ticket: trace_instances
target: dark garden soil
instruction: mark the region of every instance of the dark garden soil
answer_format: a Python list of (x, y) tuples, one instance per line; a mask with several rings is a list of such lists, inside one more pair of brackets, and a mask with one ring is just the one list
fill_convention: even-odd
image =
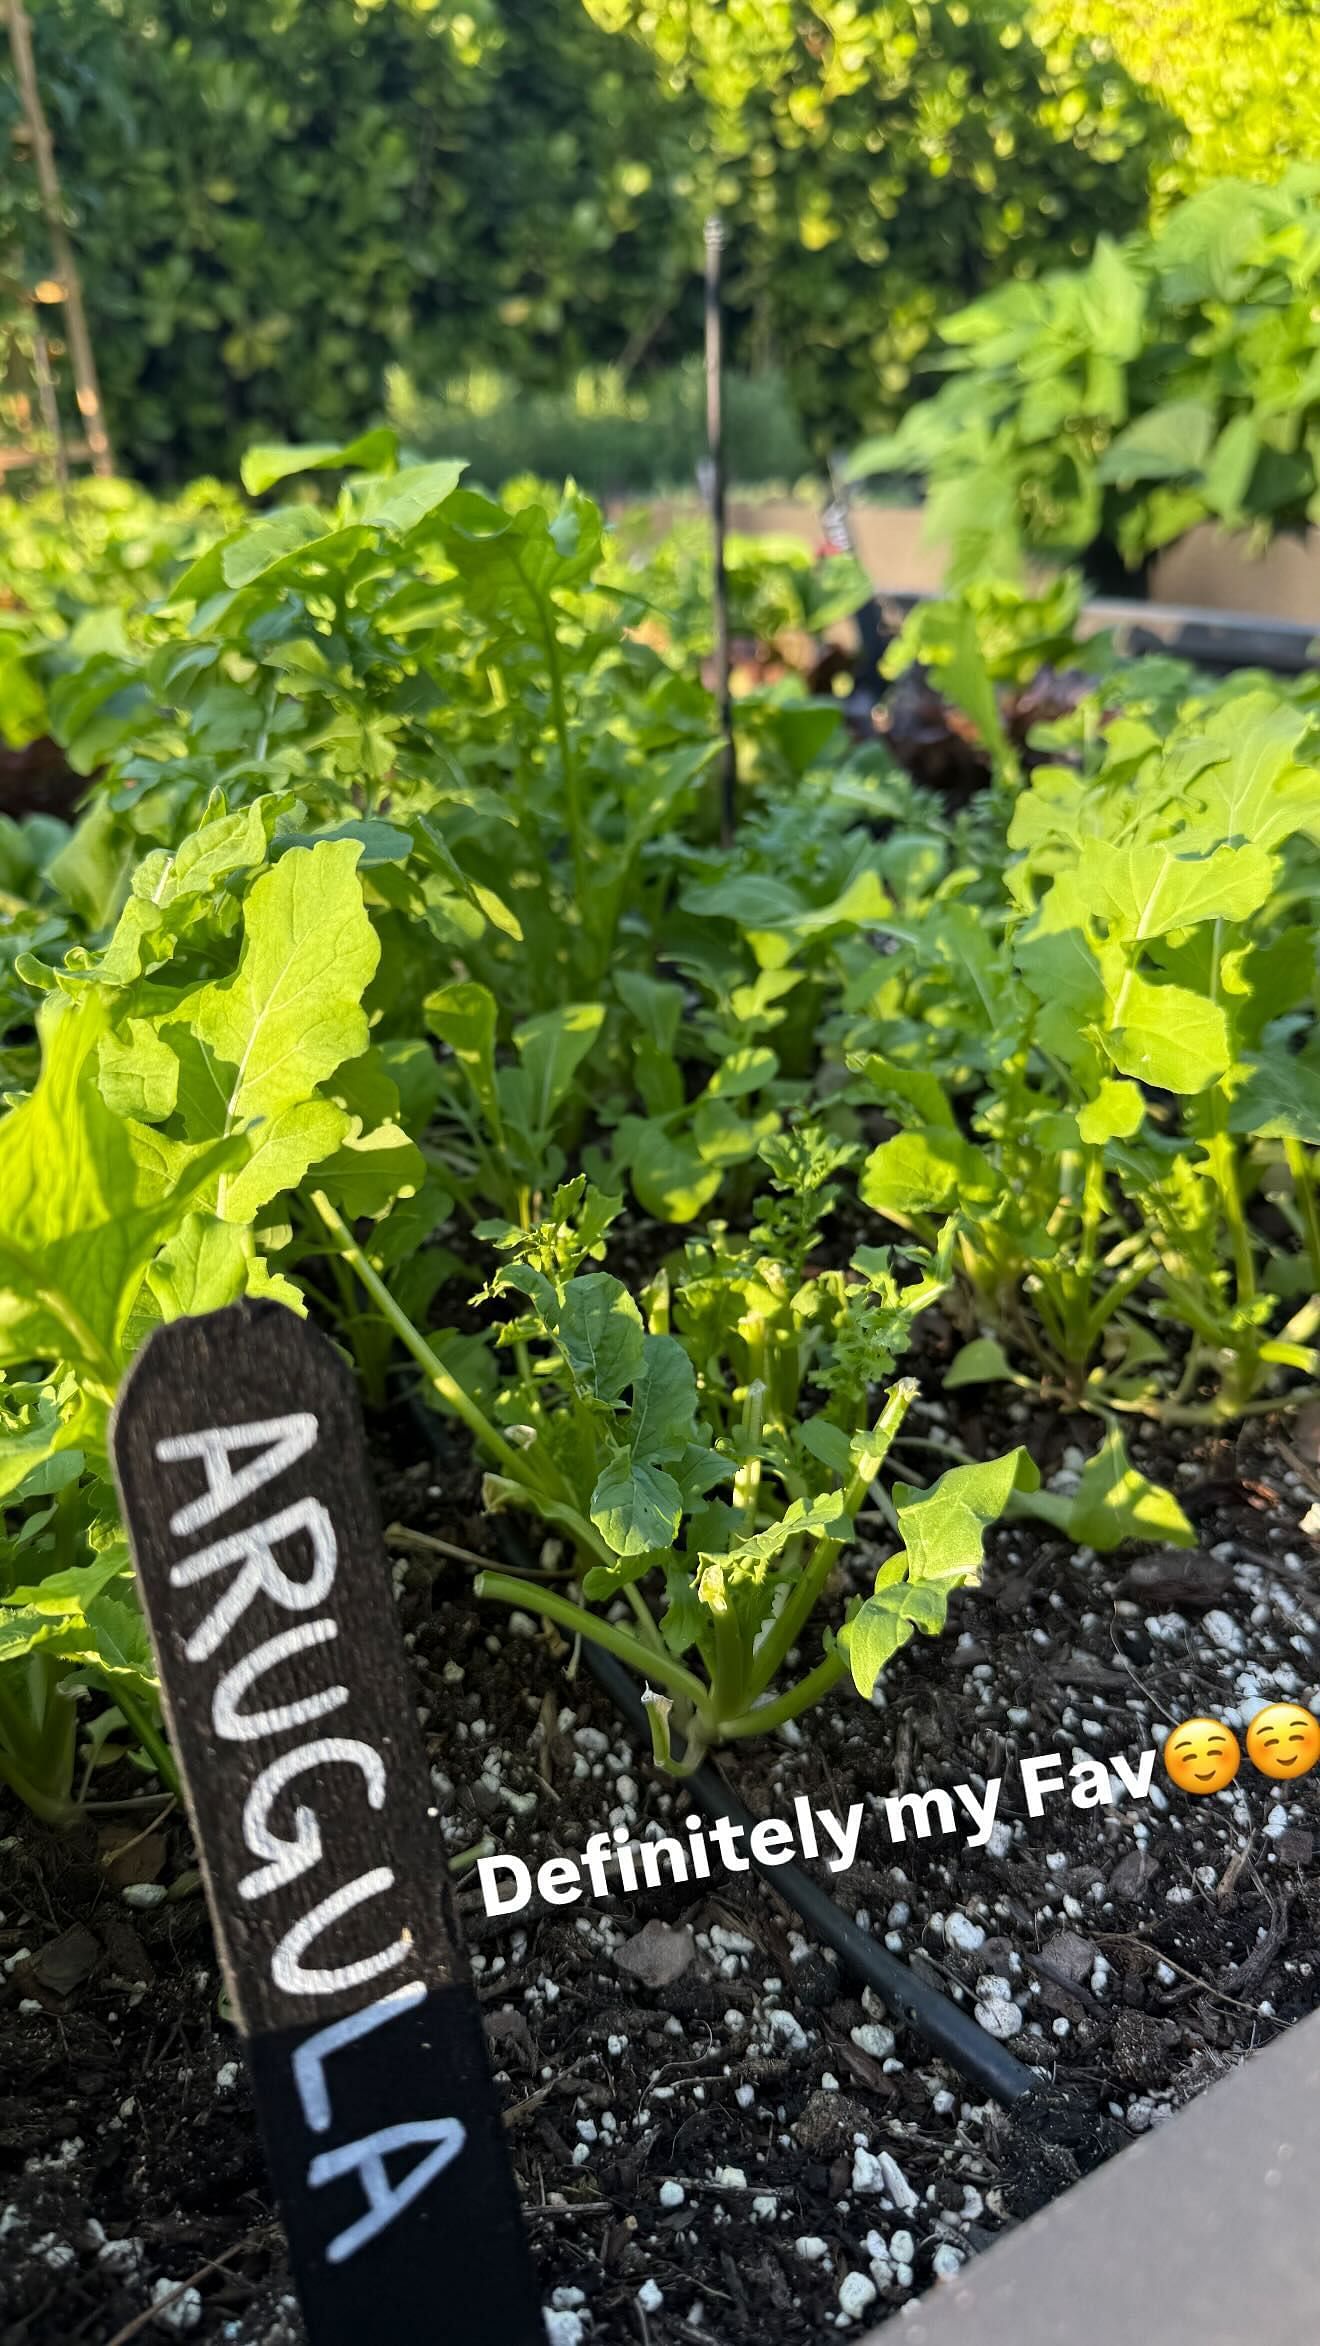
[[(488, 1919), (470, 1885), (462, 1902), (555, 2346), (797, 2346), (880, 2319), (1071, 2182), (1102, 2151), (1151, 2126), (1318, 2002), (1320, 1773), (1281, 1789), (1245, 1765), (1229, 1793), (1194, 1801), (1157, 1780), (1149, 1800), (1081, 1811), (1062, 1798), (1028, 1819), (1015, 1762), (1032, 1753), (1136, 1757), (1182, 1716), (1204, 1711), (1234, 1723), (1259, 1695), (1320, 1703), (1320, 1550), (1299, 1527), (1320, 1485), (1306, 1420), (1231, 1437), (1132, 1435), (1135, 1456), (1173, 1483), (1198, 1529), (1200, 1549), (1096, 1559), (1025, 1526), (993, 1534), (983, 1589), (960, 1598), (950, 1637), (900, 1654), (872, 1711), (842, 1692), (793, 1739), (741, 1748), (729, 1772), (749, 1807), (790, 1816), (795, 1793), (842, 1816), (854, 1799), (869, 1803), (858, 1863), (830, 1886), (890, 1947), (956, 1993), (1067, 2095), (1051, 2124), (1016, 2122), (983, 2101), (801, 1935), (776, 1897), (745, 1874), (690, 1889)], [(227, 2023), (186, 1825), (145, 1808), (57, 1839), (10, 1812), (0, 1842), (0, 2346), (70, 2346), (178, 2336), (278, 2346), (302, 2337), (266, 2188), (242, 2062)], [(399, 1541), (392, 1548), (450, 1850), (489, 1839), (535, 1864), (614, 1822), (667, 1827), (686, 1799), (651, 1776), (597, 1688), (529, 1621), (476, 1610), (460, 1567)], [(963, 1832), (894, 1847), (878, 1807), (887, 1793), (1003, 1775), (1000, 1822), (987, 1848), (968, 1850)], [(491, 1537), (461, 1477), (424, 1463), (391, 1468), (383, 1499), (389, 1520), (481, 1548)], [(1096, 1430), (1043, 1412), (1006, 1426), (1002, 1399), (982, 1422), (964, 1407), (957, 1429), (974, 1452), (1024, 1437), (1049, 1474), (1074, 1471)], [(916, 1411), (910, 1425), (938, 1438), (943, 1412)], [(141, 1792), (123, 1768), (99, 1791)], [(932, 1454), (916, 1450), (910, 1479), (929, 1479)]]

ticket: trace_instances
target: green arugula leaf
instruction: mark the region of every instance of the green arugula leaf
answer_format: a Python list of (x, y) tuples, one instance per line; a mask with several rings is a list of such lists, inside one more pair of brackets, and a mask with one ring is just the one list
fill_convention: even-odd
[(854, 1685), (865, 1700), (870, 1700), (880, 1673), (918, 1628), (926, 1635), (936, 1635), (945, 1628), (947, 1619), (947, 1591), (938, 1583), (913, 1584), (902, 1582), (878, 1590), (866, 1598), (854, 1616), (838, 1631), (838, 1643), (846, 1654)]
[(677, 1536), (682, 1516), (682, 1494), (678, 1484), (665, 1469), (622, 1448), (614, 1453), (597, 1479), (590, 1502), (590, 1518), (617, 1556), (633, 1557), (671, 1548)]
[(1195, 1546), (1196, 1533), (1173, 1494), (1132, 1467), (1122, 1434), (1116, 1430), (1108, 1434), (1082, 1472), (1079, 1489), (1073, 1498), (1023, 1487), (1014, 1498), (1013, 1510), (1053, 1524), (1074, 1542), (1108, 1554), (1128, 1539), (1179, 1546)]
[(570, 1281), (555, 1330), (564, 1356), (575, 1378), (594, 1398), (607, 1404), (615, 1404), (640, 1375), (645, 1355), (644, 1334), (640, 1311), (620, 1281), (605, 1273), (587, 1273)]
[(997, 1459), (949, 1468), (930, 1489), (921, 1490), (900, 1482), (894, 1486), (893, 1497), (910, 1580), (914, 1583), (933, 1580), (960, 1585), (980, 1578), (984, 1531), (1002, 1517), (1014, 1493), (1035, 1490), (1040, 1480), (1026, 1449), (1018, 1447)]

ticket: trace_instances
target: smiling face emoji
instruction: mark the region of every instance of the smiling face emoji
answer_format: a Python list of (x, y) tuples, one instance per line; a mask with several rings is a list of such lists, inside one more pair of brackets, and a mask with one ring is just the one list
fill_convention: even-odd
[(1235, 1735), (1221, 1722), (1207, 1717), (1194, 1717), (1174, 1728), (1166, 1739), (1163, 1752), (1166, 1769), (1173, 1782), (1186, 1792), (1205, 1795), (1221, 1791), (1233, 1781), (1241, 1764), (1241, 1750)]
[(1274, 1779), (1294, 1779), (1306, 1773), (1320, 1760), (1320, 1724), (1312, 1713), (1300, 1705), (1276, 1702), (1263, 1708), (1250, 1723), (1246, 1737), (1248, 1755), (1258, 1769)]

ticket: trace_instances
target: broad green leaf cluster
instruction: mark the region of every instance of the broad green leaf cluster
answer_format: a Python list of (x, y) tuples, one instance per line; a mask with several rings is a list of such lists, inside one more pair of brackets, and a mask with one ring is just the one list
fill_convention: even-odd
[(1315, 1375), (1320, 1283), (1313, 1152), (1317, 1143), (1314, 889), (1320, 826), (1320, 711), (1308, 686), (1288, 696), (1262, 678), (1198, 688), (1184, 670), (1179, 708), (1099, 710), (1117, 681), (1103, 674), (1072, 718), (1051, 730), (1067, 762), (1040, 762), (1006, 805), (1005, 858), (988, 889), (985, 872), (943, 870), (934, 888), (881, 924), (890, 949), (869, 965), (854, 955), (840, 1037), (861, 1098), (876, 1102), (897, 1128), (867, 1156), (859, 1193), (877, 1213), (924, 1238), (954, 1214), (961, 1268), (979, 1325), (950, 1374), (955, 1385), (1035, 1376), (1072, 1401), (1192, 1423), (1267, 1405), (1282, 1371)]
[(851, 460), (854, 475), (901, 474), (927, 483), (929, 536), (951, 548), (950, 584), (1016, 574), (1026, 553), (1077, 555), (1107, 545), (1132, 570), (1201, 521), (1250, 532), (1257, 543), (1320, 519), (1320, 368), (1314, 319), (1320, 276), (1320, 163), (1295, 164), (1274, 187), (1218, 180), (1173, 209), (1158, 228), (1118, 242), (1102, 234), (1087, 264), (1000, 288), (942, 323), (950, 379), (932, 399), (910, 408), (895, 434), (865, 443)]

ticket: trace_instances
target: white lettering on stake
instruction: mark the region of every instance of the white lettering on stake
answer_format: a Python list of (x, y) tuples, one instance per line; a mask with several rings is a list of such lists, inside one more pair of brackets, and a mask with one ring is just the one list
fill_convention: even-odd
[[(158, 1460), (173, 1463), (196, 1457), (203, 1461), (208, 1487), (202, 1496), (173, 1513), (169, 1529), (180, 1539), (215, 1522), (251, 1492), (280, 1474), (315, 1446), (319, 1431), (316, 1417), (310, 1411), (223, 1429), (208, 1429), (192, 1434), (168, 1438), (155, 1445)], [(265, 1444), (265, 1454), (234, 1472), (230, 1464), (231, 1452)]]
[(406, 1959), (412, 1948), (411, 1934), (404, 1931), (396, 1941), (375, 1954), (343, 1966), (309, 1970), (301, 1964), (302, 1953), (332, 1924), (355, 1907), (393, 1887), (395, 1876), (391, 1867), (379, 1867), (332, 1892), (300, 1920), (287, 1929), (271, 1957), (271, 1975), (277, 1985), (290, 1995), (334, 1995), (379, 1976)]
[(295, 1808), (292, 1839), (282, 1839), (271, 1831), (268, 1819), (273, 1802), (288, 1783), (309, 1769), (338, 1763), (357, 1765), (365, 1778), (368, 1803), (374, 1811), (383, 1807), (386, 1793), (386, 1769), (377, 1751), (363, 1741), (351, 1738), (329, 1738), (286, 1752), (266, 1766), (248, 1793), (243, 1812), (243, 1838), (252, 1855), (268, 1859), (268, 1863), (239, 1881), (239, 1894), (248, 1901), (265, 1896), (295, 1880), (319, 1861), (324, 1851), (319, 1821), (310, 1809), (300, 1804)]
[[(232, 1566), (238, 1569), (183, 1647), (191, 1663), (209, 1660), (261, 1595), (285, 1611), (306, 1615), (323, 1602), (336, 1579), (338, 1543), (328, 1508), (308, 1495), (247, 1530), (221, 1537), (172, 1566), (169, 1579), (178, 1588), (193, 1586)], [(440, 2118), (390, 2125), (312, 2158), (306, 2173), (309, 2189), (356, 2174), (366, 2203), (365, 2213), (328, 2243), (327, 2262), (344, 2263), (388, 2227), (462, 2151), (467, 2133), (458, 2118)], [(358, 1767), (372, 1811), (383, 1808), (387, 1790), (386, 1764), (373, 1745), (353, 1737), (322, 1737), (280, 1753), (265, 1765), (247, 1793), (241, 1821), (244, 1845), (261, 1863), (237, 1884), (243, 1900), (260, 1900), (320, 1866), (326, 1853), (320, 1820), (305, 1803), (294, 1806), (291, 1832), (282, 1836), (270, 1824), (273, 1807), (288, 1786), (308, 1770), (340, 1764)], [(303, 1411), (228, 1428), (212, 1428), (158, 1442), (155, 1455), (164, 1462), (202, 1461), (207, 1489), (171, 1515), (169, 1528), (180, 1539), (215, 1525), (238, 1503), (285, 1472), (315, 1446), (320, 1430), (315, 1415)], [(349, 1687), (337, 1683), (259, 1712), (240, 1710), (241, 1699), (278, 1662), (338, 1639), (338, 1622), (324, 1614), (271, 1636), (234, 1661), (216, 1681), (210, 1708), (215, 1735), (245, 1744), (310, 1726), (349, 1701)], [(398, 1967), (414, 1948), (409, 1929), (373, 1954), (339, 1966), (311, 1967), (302, 1959), (322, 1934), (354, 1909), (394, 1888), (394, 1869), (382, 1865), (335, 1889), (286, 1930), (270, 1957), (270, 1978), (288, 1996), (338, 1996)], [(320, 2029), (292, 2054), (293, 2077), (305, 2121), (312, 2133), (325, 2133), (331, 2125), (331, 2098), (325, 2072), (328, 2060), (426, 1998), (425, 1982), (417, 1979)], [(311, 1559), (302, 1577), (293, 1579), (276, 1557), (277, 1546), (305, 1539)], [(409, 2149), (419, 2154), (396, 2183), (390, 2182), (386, 2159)]]
[[(387, 2227), (463, 2149), (467, 2133), (459, 2119), (446, 2118), (383, 2128), (362, 2139), (316, 2157), (308, 2169), (308, 2183), (315, 2188), (357, 2170), (368, 2204), (368, 2212), (331, 2241), (325, 2253), (331, 2264), (344, 2262)], [(389, 2183), (384, 2159), (390, 2152), (430, 2143), (430, 2155), (418, 2160), (396, 2187)]]
[(325, 2132), (329, 2129), (331, 2113), (330, 2095), (325, 2076), (325, 2064), (340, 2049), (387, 2024), (426, 1996), (423, 1982), (414, 1981), (318, 2031), (295, 2051), (292, 2064), (295, 2083), (306, 2122), (313, 2132)]
[[(261, 1592), (286, 1611), (309, 1611), (323, 1600), (333, 1583), (337, 1566), (337, 1541), (328, 1511), (320, 1501), (307, 1496), (249, 1531), (228, 1535), (173, 1566), (169, 1577), (175, 1587), (190, 1586), (231, 1564), (242, 1565), (227, 1588), (188, 1640), (185, 1651), (191, 1661), (209, 1658)], [(275, 1559), (275, 1545), (305, 1532), (312, 1549), (312, 1567), (306, 1576), (292, 1580)]]
[(263, 1712), (240, 1713), (237, 1703), (250, 1686), (279, 1660), (305, 1648), (334, 1640), (338, 1634), (337, 1623), (326, 1617), (302, 1623), (267, 1640), (231, 1666), (217, 1682), (212, 1700), (212, 1721), (216, 1734), (226, 1740), (245, 1742), (277, 1735), (308, 1724), (341, 1706), (348, 1699), (349, 1689), (341, 1683)]

